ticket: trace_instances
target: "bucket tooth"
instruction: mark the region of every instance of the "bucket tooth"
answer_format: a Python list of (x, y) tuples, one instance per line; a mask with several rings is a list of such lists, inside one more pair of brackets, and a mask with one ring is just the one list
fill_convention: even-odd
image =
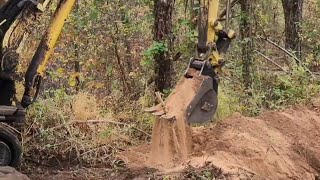
[(158, 104), (158, 105), (148, 108), (147, 108), (143, 111), (150, 113), (156, 112), (157, 111), (162, 110), (162, 108), (161, 104)]
[(176, 119), (175, 116), (166, 114), (165, 114), (161, 116), (161, 119), (168, 120), (172, 120), (172, 121)]
[(165, 111), (164, 110), (160, 110), (160, 111), (153, 112), (152, 114), (156, 116), (161, 116), (165, 114)]

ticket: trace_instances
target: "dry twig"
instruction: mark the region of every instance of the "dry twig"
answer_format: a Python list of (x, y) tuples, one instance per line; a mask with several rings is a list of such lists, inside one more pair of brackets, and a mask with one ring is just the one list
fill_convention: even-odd
[(256, 52), (261, 56), (264, 58), (278, 67), (283, 71), (287, 73), (289, 72), (273, 60), (268, 57), (259, 51), (255, 50), (254, 51)]

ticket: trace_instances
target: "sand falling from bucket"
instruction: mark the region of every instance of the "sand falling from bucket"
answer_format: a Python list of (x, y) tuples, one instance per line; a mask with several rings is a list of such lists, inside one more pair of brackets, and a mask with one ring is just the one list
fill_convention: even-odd
[(151, 154), (149, 162), (150, 163), (156, 166), (166, 167), (167, 168), (175, 166), (176, 163), (181, 162), (187, 159), (189, 155), (192, 151), (192, 136), (191, 129), (187, 121), (187, 116), (186, 111), (188, 106), (193, 99), (196, 94), (197, 90), (200, 86), (201, 82), (199, 78), (191, 78), (189, 79), (182, 79), (171, 94), (167, 99), (165, 103), (166, 108), (168, 116), (173, 116), (176, 118), (173, 120), (167, 120), (159, 118), (155, 122), (152, 135), (151, 150)]

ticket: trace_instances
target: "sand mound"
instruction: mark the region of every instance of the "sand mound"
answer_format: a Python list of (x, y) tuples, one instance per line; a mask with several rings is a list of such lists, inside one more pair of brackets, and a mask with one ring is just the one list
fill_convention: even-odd
[[(156, 167), (163, 173), (178, 172), (183, 170), (188, 165), (196, 168), (200, 168), (210, 163), (221, 170), (228, 179), (308, 179), (313, 180), (317, 179), (320, 172), (320, 114), (303, 106), (297, 106), (281, 112), (267, 112), (256, 118), (249, 118), (236, 114), (229, 118), (217, 123), (211, 127), (198, 127), (192, 129), (193, 135), (193, 148), (192, 155), (183, 163), (177, 162), (174, 168)], [(129, 167), (136, 168), (150, 167), (150, 164), (146, 163), (150, 157), (151, 145), (145, 145), (143, 146), (134, 148), (127, 151), (122, 154), (123, 159), (128, 163)], [(166, 154), (157, 155), (165, 158)]]

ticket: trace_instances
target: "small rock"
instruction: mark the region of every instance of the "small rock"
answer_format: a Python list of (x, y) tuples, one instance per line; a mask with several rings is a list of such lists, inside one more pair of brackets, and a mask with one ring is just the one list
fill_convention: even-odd
[(312, 105), (315, 107), (320, 107), (320, 98), (319, 98), (312, 100)]
[(0, 167), (0, 180), (30, 180), (27, 176), (19, 172), (13, 168), (11, 167)]

